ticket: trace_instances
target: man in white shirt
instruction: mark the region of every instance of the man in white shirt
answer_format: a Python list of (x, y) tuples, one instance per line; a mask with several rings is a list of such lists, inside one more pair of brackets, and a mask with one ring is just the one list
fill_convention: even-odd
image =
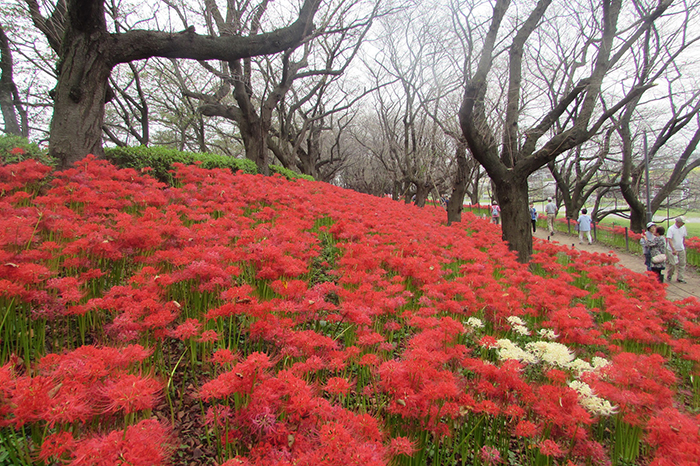
[(668, 228), (667, 237), (667, 251), (671, 256), (667, 262), (668, 268), (667, 276), (670, 283), (674, 273), (677, 269), (677, 281), (680, 283), (686, 283), (684, 277), (686, 266), (686, 260), (685, 239), (687, 236), (687, 231), (685, 225), (685, 217), (681, 216), (676, 219), (674, 225)]
[(545, 212), (547, 216), (547, 225), (550, 233), (550, 237), (554, 235), (554, 223), (558, 209), (557, 209), (556, 205), (551, 197), (548, 197), (548, 203), (545, 207)]

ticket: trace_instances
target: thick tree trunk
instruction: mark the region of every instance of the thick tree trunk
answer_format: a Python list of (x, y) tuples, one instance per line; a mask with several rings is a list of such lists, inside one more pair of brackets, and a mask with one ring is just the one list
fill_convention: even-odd
[(317, 128), (315, 125), (311, 128), (308, 140), (308, 152), (309, 160), (308, 171), (304, 173), (313, 177), (319, 180), (318, 162), (320, 161), (321, 153), (321, 142), (320, 138), (321, 134), (320, 128)]
[(393, 182), (392, 193), (392, 200), (397, 201), (399, 201), (401, 196), (399, 183), (395, 181)]
[(630, 209), (630, 229), (636, 233), (641, 233), (643, 227), (646, 223), (646, 207), (643, 202), (639, 199), (635, 190), (631, 184), (623, 182), (620, 185), (621, 192)]
[(15, 105), (13, 91), (14, 84), (8, 86), (4, 76), (0, 81), (0, 108), (5, 126), (3, 131), (7, 134), (22, 136), (27, 136), (23, 131), (19, 123), (15, 109)]
[(415, 203), (419, 207), (424, 207), (426, 203), (427, 198), (430, 192), (430, 185), (422, 183), (416, 184)]
[(244, 144), (246, 157), (256, 163), (258, 173), (268, 176), (270, 175), (267, 153), (268, 150), (266, 141), (267, 137), (267, 133), (261, 121), (258, 119), (252, 122), (248, 121), (244, 124), (240, 124), (240, 131)]
[(50, 133), (50, 154), (58, 159), (60, 168), (67, 168), (90, 153), (102, 156), (102, 125), (104, 113), (105, 96), (108, 89), (108, 80), (112, 67), (107, 58), (107, 45), (100, 33), (75, 33), (64, 39), (62, 58), (59, 63), (59, 75), (54, 97), (55, 101)]
[(297, 165), (302, 174), (310, 175), (312, 170), (311, 155), (300, 147), (297, 151), (297, 155), (299, 162)]
[(647, 221), (646, 220), (646, 209), (639, 211), (637, 209), (631, 208), (630, 217), (630, 230), (636, 233), (641, 233), (646, 226)]
[(454, 222), (460, 222), (462, 209), (468, 181), (468, 169), (466, 157), (466, 151), (464, 146), (460, 144), (456, 151), (457, 171), (453, 187), (451, 196), (447, 205), (447, 224), (450, 225)]
[(17, 113), (23, 114), (23, 110), (19, 101), (17, 89), (13, 79), (13, 62), (9, 42), (1, 25), (0, 26), (0, 108), (5, 126), (5, 133), (21, 136), (28, 137), (28, 129), (26, 123), (26, 118), (22, 119), (24, 124), (20, 124)]
[(302, 174), (309, 175), (319, 180), (317, 165), (320, 159), (320, 139), (321, 131), (312, 123), (309, 129), (309, 133), (307, 139), (307, 149), (305, 152), (300, 146), (296, 152), (301, 164), (297, 165)]
[(528, 188), (527, 179), (512, 179), (507, 182), (498, 182), (495, 187), (495, 194), (501, 210), (502, 238), (507, 242), (510, 249), (518, 253), (518, 262), (527, 263), (533, 251), (532, 243), (531, 222), (528, 201)]

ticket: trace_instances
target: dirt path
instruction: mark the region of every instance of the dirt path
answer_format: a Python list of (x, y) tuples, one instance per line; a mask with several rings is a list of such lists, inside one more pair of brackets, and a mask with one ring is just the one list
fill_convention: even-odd
[[(616, 255), (619, 260), (618, 265), (639, 273), (646, 273), (643, 257), (631, 254), (624, 251), (607, 245), (596, 243), (589, 245), (585, 243), (579, 244), (578, 235), (569, 235), (565, 233), (558, 232), (549, 239), (547, 229), (538, 228), (534, 236), (544, 240), (548, 240), (563, 244), (582, 250), (593, 252)], [(666, 287), (668, 300), (680, 300), (692, 296), (700, 299), (700, 275), (697, 270), (688, 267), (686, 271), (686, 284), (679, 283), (674, 279), (672, 283), (668, 283)]]

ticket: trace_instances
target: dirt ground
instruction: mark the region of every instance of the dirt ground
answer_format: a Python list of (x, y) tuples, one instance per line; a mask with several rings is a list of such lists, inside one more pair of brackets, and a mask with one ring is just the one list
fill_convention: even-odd
[[(647, 273), (643, 257), (631, 254), (624, 251), (607, 245), (596, 243), (589, 245), (587, 243), (579, 244), (578, 235), (570, 235), (560, 232), (556, 232), (554, 236), (549, 237), (546, 229), (538, 228), (534, 236), (544, 240), (548, 240), (571, 246), (578, 249), (587, 251), (614, 255), (618, 257), (619, 261), (618, 265), (639, 273)], [(666, 284), (666, 297), (670, 300), (681, 300), (691, 296), (700, 299), (700, 275), (697, 270), (689, 266), (686, 270), (686, 274), (685, 279), (687, 283), (678, 283), (675, 276), (672, 282)]]

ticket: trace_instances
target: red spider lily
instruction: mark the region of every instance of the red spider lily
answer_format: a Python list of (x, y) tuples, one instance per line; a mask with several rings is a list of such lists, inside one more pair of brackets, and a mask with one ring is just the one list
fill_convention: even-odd
[(532, 422), (526, 420), (522, 420), (517, 424), (513, 433), (517, 436), (528, 438), (533, 438), (540, 434), (540, 429), (538, 425)]
[(653, 354), (648, 356), (629, 353), (621, 353), (614, 357), (611, 365), (602, 369), (599, 376), (592, 374), (588, 375), (586, 379), (594, 390), (603, 397), (620, 406), (620, 412), (625, 417), (626, 421), (634, 425), (644, 422), (644, 418), (654, 411), (665, 409), (673, 404), (673, 392), (669, 387), (676, 383), (676, 378), (672, 371), (664, 367), (664, 359), (659, 355)]
[(542, 325), (553, 329), (560, 337), (560, 342), (565, 343), (572, 343), (586, 345), (604, 344), (606, 341), (600, 338), (601, 332), (595, 329), (595, 324), (594, 317), (591, 312), (581, 305), (575, 307), (559, 309), (549, 313), (549, 320), (545, 321)]
[(9, 192), (22, 188), (26, 185), (30, 185), (45, 179), (46, 175), (51, 172), (51, 168), (43, 165), (32, 159), (29, 159), (18, 163), (9, 165), (0, 166), (0, 188), (2, 191)]
[[(158, 347), (155, 353), (135, 345), (121, 349), (91, 346), (71, 351), (75, 343), (66, 338), (67, 354), (46, 356), (38, 366), (30, 361), (44, 350), (16, 348), (27, 363), (7, 365), (0, 371), (0, 414), (5, 425), (48, 431), (76, 423), (80, 428), (64, 450), (58, 447), (59, 436), (45, 439), (47, 458), (77, 462), (76, 451), (97, 452), (107, 458), (120, 447), (107, 424), (121, 422), (115, 413), (151, 408), (160, 385), (153, 378), (136, 376), (142, 361), (169, 378), (167, 336), (188, 340), (206, 361), (182, 360), (176, 368), (194, 380), (213, 366), (214, 379), (194, 385), (207, 407), (205, 419), (220, 443), (235, 443), (239, 462), (251, 464), (325, 463), (386, 464), (396, 455), (441, 448), (443, 436), (457, 435), (473, 419), (504, 427), (489, 431), (495, 441), (516, 438), (554, 454), (556, 444), (574, 462), (607, 463), (610, 441), (593, 442), (594, 418), (581, 407), (578, 394), (566, 385), (577, 378), (588, 382), (597, 395), (620, 407), (620, 418), (639, 426), (648, 444), (646, 462), (685, 461), (680, 450), (693, 452), (698, 439), (688, 433), (695, 421), (679, 403), (679, 389), (698, 371), (691, 362), (700, 361), (700, 303), (691, 300), (671, 304), (654, 280), (620, 270), (610, 255), (593, 255), (538, 241), (530, 269), (520, 264), (499, 239), (499, 229), (465, 212), (462, 224), (442, 225), (444, 211), (431, 207), (421, 209), (320, 184), (176, 166), (177, 187), (167, 188), (144, 174), (115, 168), (90, 156), (71, 170), (56, 174), (49, 188), (37, 190), (49, 172), (33, 163), (0, 170), (0, 182), (8, 187), (0, 200), (0, 302), (9, 314), (0, 337), (11, 342), (25, 323), (36, 336), (75, 332), (78, 324), (88, 326), (86, 337), (107, 346), (128, 340)], [(538, 330), (551, 330), (581, 360), (592, 362), (593, 355), (612, 360), (612, 365), (589, 372), (497, 359), (496, 341), (508, 337), (521, 347), (538, 339)], [(675, 375), (656, 351), (673, 351), (684, 370)], [(506, 318), (517, 315), (527, 322), (530, 335), (516, 335)], [(685, 434), (681, 441), (660, 424), (666, 417)], [(483, 329), (466, 325), (472, 315), (484, 323)], [(401, 441), (388, 439), (387, 432), (405, 434)], [(100, 437), (91, 432), (90, 422), (103, 432)], [(359, 405), (373, 414), (356, 415)], [(471, 445), (478, 456), (483, 445)]]
[(656, 447), (654, 459), (651, 464), (659, 465), (666, 464), (693, 464), (700, 456), (698, 420), (689, 418), (680, 413), (677, 409), (668, 407), (649, 419), (647, 427), (647, 442)]
[(352, 385), (347, 379), (339, 377), (332, 377), (327, 380), (323, 390), (330, 394), (335, 395), (343, 395), (347, 394), (352, 387)]
[(558, 429), (564, 429), (575, 430), (580, 425), (587, 425), (593, 422), (591, 416), (578, 404), (578, 397), (575, 391), (567, 387), (563, 387), (550, 385), (543, 385), (536, 390), (537, 399), (533, 404), (533, 410), (546, 424), (550, 424)]
[(219, 334), (214, 330), (206, 330), (202, 332), (198, 341), (202, 343), (212, 343), (218, 341), (220, 338)]
[(68, 432), (59, 432), (61, 433), (50, 434), (45, 438), (41, 446), (39, 457), (41, 460), (46, 461), (53, 457), (53, 458), (60, 459), (68, 452), (72, 451), (75, 444), (75, 440), (72, 433)]
[(245, 360), (235, 365), (231, 371), (222, 374), (212, 381), (205, 383), (200, 391), (200, 395), (205, 401), (214, 398), (224, 398), (236, 392), (247, 394), (251, 393), (254, 386), (267, 378), (266, 370), (273, 366), (267, 355), (260, 353), (253, 353)]
[(117, 380), (110, 380), (100, 389), (101, 395), (106, 399), (105, 413), (115, 413), (121, 411), (127, 414), (138, 411), (149, 410), (153, 408), (164, 385), (155, 379), (128, 374), (120, 376)]
[(322, 370), (326, 368), (326, 363), (322, 359), (317, 356), (311, 356), (302, 362), (298, 362), (293, 365), (291, 369), (294, 374), (301, 377), (301, 376), (317, 372)]
[(538, 446), (540, 453), (546, 456), (559, 457), (564, 456), (564, 453), (559, 445), (555, 442), (550, 439), (546, 439), (539, 443)]
[(165, 463), (173, 449), (171, 434), (170, 430), (155, 420), (144, 420), (133, 426), (128, 427), (123, 431), (113, 431), (105, 435), (86, 438), (74, 442), (69, 451), (71, 460), (69, 464), (73, 466), (104, 466), (122, 463), (144, 466), (150, 466)]
[(392, 438), (389, 446), (389, 450), (393, 456), (404, 455), (411, 457), (416, 451), (416, 447), (415, 442), (406, 437), (396, 437)]
[[(126, 413), (132, 413), (138, 410), (152, 409), (161, 386), (151, 380), (124, 373), (124, 369), (149, 354), (138, 347), (128, 347), (122, 352), (115, 348), (99, 350), (93, 347), (83, 347), (64, 356), (52, 355), (45, 357), (33, 371), (33, 376), (19, 375), (6, 365), (1, 372), (0, 399), (3, 403), (1, 424), (6, 426), (21, 427), (28, 424), (44, 422), (47, 427), (88, 425), (100, 414), (122, 410)], [(50, 441), (43, 449), (41, 455), (48, 456), (61, 456), (65, 451)]]
[(187, 340), (194, 337), (199, 335), (202, 329), (202, 325), (197, 319), (191, 318), (185, 321), (185, 323), (181, 324), (174, 329), (172, 333), (173, 337), (180, 340)]
[(211, 361), (219, 365), (230, 364), (235, 362), (238, 360), (238, 356), (231, 351), (227, 349), (221, 349), (216, 351), (212, 354)]
[(489, 466), (498, 464), (502, 461), (500, 453), (495, 447), (485, 445), (481, 448), (480, 455), (481, 460), (484, 464)]
[(150, 356), (152, 351), (144, 348), (139, 345), (130, 345), (122, 348), (110, 347), (99, 348), (92, 346), (82, 346), (72, 352), (62, 355), (50, 354), (41, 359), (38, 369), (45, 373), (86, 383), (90, 383), (99, 378), (114, 374)]

